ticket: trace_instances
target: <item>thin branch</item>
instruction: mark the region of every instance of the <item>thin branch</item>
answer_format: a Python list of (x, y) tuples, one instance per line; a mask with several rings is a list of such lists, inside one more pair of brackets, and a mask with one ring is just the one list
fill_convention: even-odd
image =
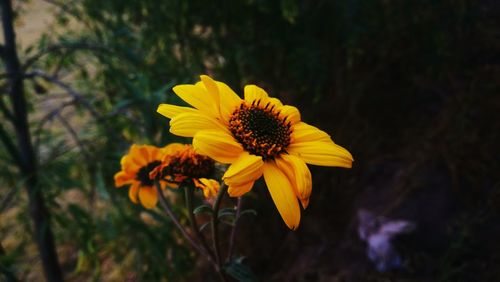
[(52, 83), (58, 86), (65, 91), (76, 100), (86, 107), (95, 119), (101, 120), (101, 115), (96, 111), (88, 100), (80, 93), (75, 90), (69, 85), (58, 79), (57, 77), (51, 76), (39, 70), (36, 70), (28, 74), (24, 77), (40, 77), (47, 81)]
[(220, 248), (218, 230), (218, 212), (223, 198), (229, 187), (224, 183), (222, 183), (218, 194), (215, 201), (213, 208), (213, 216), (211, 224), (212, 234), (213, 246), (215, 253), (216, 261), (219, 268), (218, 271), (221, 276), (221, 280), (226, 281), (225, 276), (222, 270), (222, 265)]
[(61, 123), (66, 129), (72, 137), (77, 145), (80, 149), (80, 153), (81, 151), (85, 157), (85, 159), (90, 160), (91, 160), (91, 157), (89, 153), (86, 148), (85, 144), (79, 138), (77, 133), (74, 129), (68, 122), (60, 113), (61, 112), (56, 112), (56, 116)]
[(67, 50), (76, 51), (99, 51), (107, 53), (112, 52), (105, 47), (85, 42), (76, 42), (78, 43), (65, 44), (61, 44), (53, 45), (48, 47), (31, 57), (27, 59), (21, 69), (26, 70), (32, 66), (33, 64), (44, 56), (50, 53), (63, 51)]
[(242, 197), (238, 197), (237, 199), (236, 212), (234, 225), (231, 231), (229, 243), (228, 252), (227, 256), (226, 261), (230, 261), (231, 260), (234, 247), (234, 243), (236, 235), (237, 225), (240, 217), (241, 211), (242, 201)]
[(189, 218), (193, 231), (198, 239), (201, 243), (203, 247), (212, 258), (215, 259), (213, 252), (212, 252), (207, 243), (204, 235), (200, 232), (195, 216), (193, 212), (193, 187), (189, 185), (184, 185), (185, 194), (186, 206), (188, 210)]
[(163, 194), (161, 190), (160, 184), (156, 180), (155, 182), (155, 186), (157, 193), (159, 197), (159, 201), (166, 214), (168, 215), (174, 224), (185, 238), (192, 246), (196, 251), (205, 256), (211, 261), (212, 261), (211, 257), (201, 248), (185, 230), (180, 223), (177, 218), (172, 211), (168, 202)]
[(14, 143), (9, 136), (6, 131), (0, 123), (0, 140), (4, 145), (7, 151), (17, 165), (20, 165), (20, 156), (19, 152)]

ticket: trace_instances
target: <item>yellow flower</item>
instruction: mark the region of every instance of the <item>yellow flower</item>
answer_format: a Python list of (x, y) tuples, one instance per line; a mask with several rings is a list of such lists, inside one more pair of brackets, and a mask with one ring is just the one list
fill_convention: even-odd
[[(127, 155), (123, 156), (121, 160), (121, 171), (115, 174), (114, 178), (116, 187), (120, 187), (129, 184), (131, 185), (129, 191), (129, 197), (133, 203), (137, 203), (139, 202), (145, 207), (150, 209), (156, 206), (158, 199), (157, 191), (154, 186), (154, 181), (150, 179), (149, 175), (156, 167), (160, 165), (164, 155), (159, 147), (147, 145), (135, 145), (134, 143), (131, 147)], [(162, 181), (161, 184), (164, 188), (166, 183)]]
[(255, 181), (263, 175), (271, 196), (280, 214), (289, 228), (296, 229), (300, 221), (299, 199), (305, 209), (308, 204), (312, 187), (311, 174), (306, 164), (351, 168), (353, 159), (347, 150), (333, 142), (328, 134), (315, 127), (301, 121), (300, 113), (296, 107), (282, 104), (278, 99), (269, 97), (264, 90), (254, 85), (247, 85), (244, 89), (244, 99), (242, 99), (224, 83), (212, 80), (209, 76), (201, 75), (201, 81), (193, 85), (177, 85), (173, 90), (178, 96), (193, 107), (185, 107), (167, 104), (160, 105), (156, 111), (170, 119), (170, 132), (179, 136), (193, 137), (193, 145), (197, 152), (208, 156), (219, 162), (231, 164), (222, 179), (229, 186), (228, 193), (234, 197), (240, 196), (251, 190)]
[(150, 174), (150, 178), (153, 179), (157, 178), (167, 181), (170, 186), (175, 187), (182, 183), (194, 184), (198, 188), (202, 189), (206, 198), (211, 197), (218, 192), (219, 184), (218, 182), (212, 179), (206, 179), (214, 175), (215, 166), (215, 162), (207, 156), (201, 155), (196, 153), (192, 145), (189, 145), (177, 143), (172, 143), (161, 149), (164, 156), (161, 164), (154, 169)]

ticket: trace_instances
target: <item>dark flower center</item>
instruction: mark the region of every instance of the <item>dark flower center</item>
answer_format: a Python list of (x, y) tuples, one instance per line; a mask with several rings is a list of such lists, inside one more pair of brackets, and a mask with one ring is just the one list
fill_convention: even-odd
[(177, 175), (183, 178), (209, 178), (213, 175), (215, 167), (213, 160), (205, 156), (199, 155), (194, 153), (194, 152), (171, 156), (168, 165), (164, 167), (161, 173), (162, 177), (169, 176), (173, 176), (174, 181)]
[(161, 164), (161, 161), (154, 161), (147, 164), (147, 165), (140, 168), (136, 175), (136, 180), (137, 180), (141, 182), (141, 186), (151, 186), (154, 184), (154, 180), (150, 179), (149, 175), (151, 171), (159, 165)]
[(291, 126), (291, 122), (279, 116), (280, 112), (268, 103), (265, 105), (260, 105), (260, 100), (256, 100), (250, 105), (246, 103), (242, 103), (231, 115), (229, 123), (229, 129), (237, 141), (242, 145), (244, 149), (252, 154), (260, 156), (264, 159), (272, 159), (284, 152), (289, 145), (291, 140), (290, 136), (292, 132)]

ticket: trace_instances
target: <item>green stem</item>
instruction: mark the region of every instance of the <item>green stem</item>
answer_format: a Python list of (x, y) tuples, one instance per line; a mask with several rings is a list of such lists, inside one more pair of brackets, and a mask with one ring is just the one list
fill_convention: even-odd
[(242, 202), (242, 198), (241, 196), (237, 198), (237, 202), (235, 220), (234, 225), (231, 232), (230, 236), (229, 243), (227, 258), (226, 260), (229, 262), (231, 260), (234, 247), (234, 243), (236, 235), (237, 225), (240, 217), (241, 211)]
[(165, 212), (171, 219), (174, 224), (185, 238), (192, 246), (196, 251), (205, 256), (210, 260), (212, 261), (211, 257), (202, 249), (184, 229), (172, 211), (168, 202), (162, 192), (161, 189), (160, 185), (158, 181), (155, 181), (155, 187), (158, 194), (160, 203), (163, 208)]
[(186, 207), (188, 210), (189, 219), (194, 233), (200, 242), (201, 242), (202, 246), (210, 256), (214, 259), (214, 255), (212, 251), (209, 247), (204, 236), (203, 235), (200, 231), (194, 214), (193, 211), (193, 187), (189, 185), (184, 185)]
[[(222, 264), (220, 250), (218, 231), (218, 213), (222, 199), (226, 193), (228, 188), (228, 186), (224, 183), (222, 183), (214, 204), (213, 209), (213, 216), (211, 224), (212, 230), (212, 234), (213, 246), (215, 253), (216, 261), (218, 266), (222, 271)], [(224, 274), (221, 271), (221, 278), (224, 282), (225, 280)]]

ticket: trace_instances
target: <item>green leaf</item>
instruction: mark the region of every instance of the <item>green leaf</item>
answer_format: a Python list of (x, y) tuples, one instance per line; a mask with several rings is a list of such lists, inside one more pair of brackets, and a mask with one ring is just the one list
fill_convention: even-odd
[(243, 258), (236, 258), (234, 259), (233, 259), (224, 266), (226, 273), (230, 275), (230, 276), (238, 281), (243, 282), (252, 282), (257, 281), (257, 279), (255, 275), (250, 268), (242, 263)]
[(248, 214), (250, 215), (257, 216), (257, 211), (253, 209), (246, 209), (248, 210), (244, 210), (240, 212), (240, 216), (238, 217), (242, 217), (244, 215)]
[(205, 213), (210, 213), (210, 215), (213, 211), (211, 207), (211, 206), (205, 204), (200, 206), (199, 206), (194, 209), (193, 212), (194, 214)]
[(226, 208), (219, 210), (218, 215), (218, 217), (219, 219), (223, 217), (232, 217), (234, 218), (236, 214), (236, 211), (232, 208)]

